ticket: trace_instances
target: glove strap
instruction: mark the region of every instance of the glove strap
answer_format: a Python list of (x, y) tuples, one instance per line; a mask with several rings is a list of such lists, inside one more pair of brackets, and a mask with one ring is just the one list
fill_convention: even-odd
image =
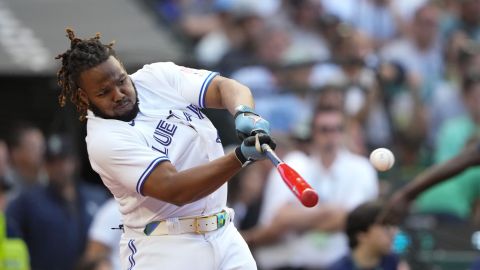
[(234, 120), (239, 114), (246, 113), (248, 113), (253, 114), (259, 116), (254, 110), (254, 109), (248, 106), (244, 105), (240, 105), (235, 108), (235, 110), (236, 112), (234, 116)]
[(239, 146), (235, 148), (235, 153), (236, 157), (240, 162), (242, 165), (243, 168), (253, 162), (252, 161), (246, 158), (241, 151), (241, 146)]

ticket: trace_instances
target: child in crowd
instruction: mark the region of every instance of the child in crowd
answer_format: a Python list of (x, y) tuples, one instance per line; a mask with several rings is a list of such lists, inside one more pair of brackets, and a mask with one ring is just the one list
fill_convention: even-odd
[(397, 255), (392, 252), (392, 243), (397, 230), (396, 226), (383, 225), (376, 222), (381, 211), (382, 207), (380, 203), (376, 202), (367, 202), (360, 205), (351, 212), (348, 216), (345, 230), (347, 235), (351, 252), (335, 263), (329, 270), (406, 270), (410, 269), (407, 263), (401, 260)]

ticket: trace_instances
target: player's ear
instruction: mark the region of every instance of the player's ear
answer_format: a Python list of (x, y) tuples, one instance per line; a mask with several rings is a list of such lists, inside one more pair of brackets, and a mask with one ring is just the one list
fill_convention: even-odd
[(88, 105), (89, 104), (88, 97), (85, 91), (81, 88), (77, 88), (78, 94), (79, 97), (82, 102)]

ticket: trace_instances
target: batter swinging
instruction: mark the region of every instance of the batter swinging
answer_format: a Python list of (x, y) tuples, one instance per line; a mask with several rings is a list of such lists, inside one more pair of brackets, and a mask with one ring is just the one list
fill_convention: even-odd
[[(269, 123), (254, 112), (252, 95), (249, 89), (235, 81), (223, 77), (213, 72), (182, 67), (169, 62), (146, 65), (132, 75), (128, 75), (116, 56), (111, 44), (101, 44), (99, 35), (89, 39), (77, 38), (72, 30), (66, 29), (71, 42), (70, 49), (56, 58), (63, 60), (58, 75), (58, 82), (62, 89), (60, 96), (62, 106), (68, 97), (76, 106), (81, 119), (87, 119), (87, 134), (86, 141), (91, 166), (100, 176), (119, 204), (123, 216), (124, 230), (120, 244), (122, 269), (197, 269), (201, 270), (224, 269), (256, 269), (256, 264), (246, 244), (232, 223), (233, 211), (226, 207), (227, 186), (226, 182), (246, 164), (265, 158), (264, 154), (257, 151), (254, 146), (255, 138), (250, 134), (259, 133), (259, 141), (276, 147), (269, 135)], [(200, 109), (205, 108), (227, 108), (235, 117), (236, 129), (243, 142), (233, 153), (225, 155), (216, 129)]]

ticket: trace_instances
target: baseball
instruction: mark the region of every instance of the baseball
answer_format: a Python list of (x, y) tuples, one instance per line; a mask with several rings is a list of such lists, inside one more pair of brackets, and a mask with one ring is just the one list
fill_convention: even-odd
[(386, 171), (390, 169), (394, 164), (395, 160), (395, 158), (393, 154), (389, 149), (385, 148), (376, 148), (370, 155), (370, 160), (374, 167), (379, 171)]

